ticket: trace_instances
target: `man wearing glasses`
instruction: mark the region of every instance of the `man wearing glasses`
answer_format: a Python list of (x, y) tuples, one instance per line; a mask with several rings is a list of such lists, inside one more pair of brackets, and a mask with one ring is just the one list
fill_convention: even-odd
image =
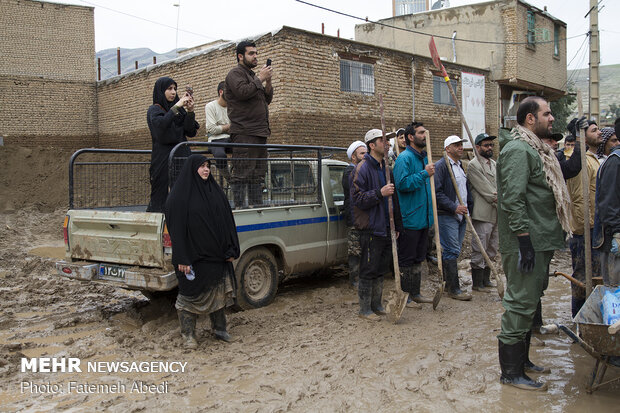
[[(468, 164), (467, 179), (471, 186), (474, 207), (471, 213), (473, 225), (481, 240), (484, 249), (492, 261), (497, 254), (498, 245), (497, 208), (496, 163), (492, 160), (495, 136), (490, 136), (485, 133), (480, 133), (475, 140), (476, 148), (481, 156), (481, 162), (476, 157)], [(471, 266), (472, 270), (472, 290), (483, 292), (491, 292), (490, 287), (495, 287), (490, 280), (490, 268), (487, 266), (477, 242), (472, 242)]]

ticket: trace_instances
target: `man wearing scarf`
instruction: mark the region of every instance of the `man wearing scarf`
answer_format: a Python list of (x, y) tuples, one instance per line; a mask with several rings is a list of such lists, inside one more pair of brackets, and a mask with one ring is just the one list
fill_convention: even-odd
[(501, 368), (501, 383), (528, 390), (546, 390), (546, 384), (531, 379), (525, 372), (544, 373), (550, 370), (533, 364), (528, 357), (530, 343), (532, 322), (543, 288), (548, 266), (554, 251), (564, 247), (564, 232), (570, 233), (570, 223), (569, 196), (558, 161), (552, 149), (540, 140), (550, 134), (554, 119), (548, 104), (543, 98), (532, 96), (522, 101), (517, 112), (517, 125), (508, 136), (500, 134), (501, 151), (497, 162), (498, 210), (499, 242), (503, 268), (507, 279), (507, 287), (503, 302), (505, 310), (501, 322), (501, 332), (498, 336), (499, 359)]

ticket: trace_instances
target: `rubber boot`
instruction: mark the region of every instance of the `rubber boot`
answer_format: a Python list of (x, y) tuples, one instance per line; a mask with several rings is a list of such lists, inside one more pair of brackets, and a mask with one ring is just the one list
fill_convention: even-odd
[(432, 303), (433, 299), (422, 296), (420, 292), (422, 269), (420, 263), (415, 263), (411, 269), (411, 284), (409, 294), (410, 292), (410, 298), (415, 302), (420, 304), (423, 303)]
[(525, 341), (525, 345), (526, 349), (525, 348), (524, 365), (524, 371), (527, 372), (533, 373), (546, 374), (551, 372), (550, 368), (542, 366), (538, 366), (531, 362), (529, 358), (529, 353), (531, 341), (531, 336), (532, 334), (531, 329), (526, 335)]
[(373, 312), (371, 308), (372, 290), (372, 280), (363, 279), (359, 279), (358, 286), (359, 305), (360, 307), (358, 317), (373, 321), (380, 321), (382, 317), (380, 317)]
[(419, 309), (422, 307), (414, 301), (411, 293), (412, 289), (412, 275), (413, 267), (400, 267), (401, 273), (401, 287), (402, 291), (408, 293), (407, 301), (406, 306), (408, 308), (414, 308)]
[(461, 291), (458, 275), (457, 259), (451, 259), (449, 260), (443, 260), (443, 266), (444, 278), (446, 282), (448, 296), (454, 299), (464, 301), (468, 301), (472, 299), (471, 294)]
[(357, 288), (358, 282), (360, 263), (360, 256), (349, 255), (348, 259), (349, 271), (349, 282), (352, 287)]
[(179, 310), (178, 315), (180, 326), (181, 334), (184, 341), (184, 347), (190, 349), (196, 349), (198, 345), (195, 334), (195, 330), (197, 315), (183, 310)]
[(217, 339), (230, 343), (236, 341), (227, 331), (227, 325), (226, 320), (225, 311), (223, 308), (209, 314), (211, 321), (214, 334)]
[(471, 268), (472, 274), (472, 290), (478, 291), (481, 292), (485, 292), (487, 293), (492, 291), (488, 288), (484, 286), (484, 273), (485, 269), (475, 268)]
[(501, 370), (500, 383), (511, 385), (520, 389), (538, 391), (547, 391), (547, 384), (533, 380), (524, 373), (524, 362), (526, 355), (526, 346), (525, 341), (519, 341), (518, 343), (510, 345), (498, 340), (498, 347), (499, 359)]
[(382, 299), (383, 285), (384, 277), (382, 276), (372, 280), (372, 289), (371, 304), (371, 308), (374, 313), (378, 315), (386, 315), (387, 313), (384, 308), (382, 304)]
[(496, 285), (491, 282), (490, 280), (491, 268), (487, 267), (485, 267), (483, 271), (483, 286), (487, 288), (496, 288)]

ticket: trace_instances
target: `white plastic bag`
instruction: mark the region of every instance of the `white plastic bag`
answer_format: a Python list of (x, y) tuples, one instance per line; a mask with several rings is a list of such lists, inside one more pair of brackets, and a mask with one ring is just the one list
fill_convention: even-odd
[(614, 291), (605, 290), (601, 304), (601, 309), (603, 317), (603, 323), (609, 325), (613, 324), (620, 319), (620, 288)]

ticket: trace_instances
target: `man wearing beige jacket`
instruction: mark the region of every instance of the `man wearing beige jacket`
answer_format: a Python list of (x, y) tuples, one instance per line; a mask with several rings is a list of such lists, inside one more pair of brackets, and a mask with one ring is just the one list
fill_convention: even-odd
[[(468, 164), (467, 179), (471, 186), (474, 205), (471, 215), (473, 225), (480, 238), (484, 249), (492, 261), (497, 254), (498, 247), (497, 208), (496, 163), (492, 160), (495, 136), (490, 136), (485, 133), (480, 133), (475, 140), (476, 148), (481, 156), (482, 162), (475, 158)], [(485, 262), (478, 243), (472, 242), (471, 266), (472, 270), (472, 290), (484, 292), (491, 292), (490, 287), (495, 287), (490, 280), (490, 269)]]

